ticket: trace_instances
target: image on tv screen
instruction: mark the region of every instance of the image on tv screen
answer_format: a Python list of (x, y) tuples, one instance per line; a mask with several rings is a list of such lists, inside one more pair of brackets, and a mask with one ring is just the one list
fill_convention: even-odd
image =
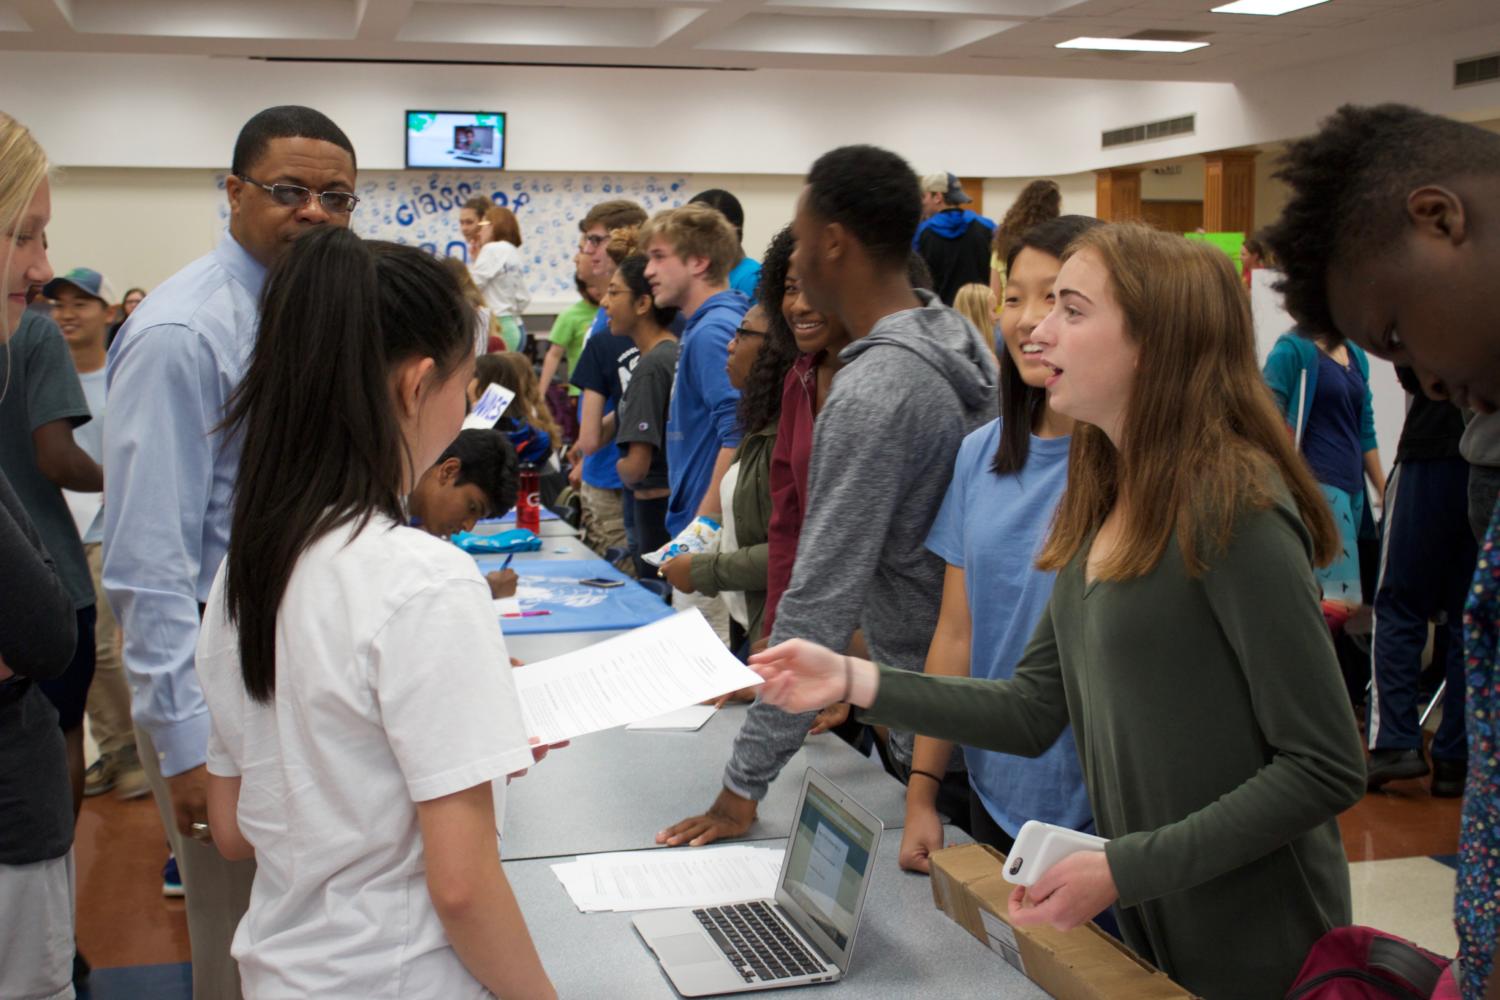
[(406, 116), (406, 167), (430, 169), (503, 169), (505, 158), (505, 113), (495, 112), (407, 111)]

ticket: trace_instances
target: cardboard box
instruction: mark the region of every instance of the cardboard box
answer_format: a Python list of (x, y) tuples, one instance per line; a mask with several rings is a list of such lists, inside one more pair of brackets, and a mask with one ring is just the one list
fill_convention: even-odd
[(1008, 899), (1015, 887), (1002, 877), (1005, 856), (987, 845), (969, 844), (940, 850), (931, 856), (931, 883), (936, 906), (1057, 1000), (1199, 1000), (1092, 923), (1066, 933), (1047, 926), (1013, 928), (1006, 918)]

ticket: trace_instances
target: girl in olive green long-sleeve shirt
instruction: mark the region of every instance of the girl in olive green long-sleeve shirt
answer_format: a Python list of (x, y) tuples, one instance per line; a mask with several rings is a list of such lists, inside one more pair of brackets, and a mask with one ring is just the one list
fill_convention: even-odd
[(1214, 250), (1137, 226), (1107, 226), (1082, 236), (1058, 273), (1055, 309), (1033, 335), (1054, 375), (1047, 381), (1051, 406), (1077, 419), (1067, 489), (1040, 564), (1060, 571), (1051, 602), (1010, 682), (903, 674), (801, 643), (787, 643), (755, 659), (767, 680), (761, 697), (796, 712), (842, 698), (869, 709), (869, 719), (994, 750), (1032, 756), (1044, 751), (1071, 721), (1099, 832), (1111, 840), (1104, 852), (1072, 855), (1011, 898), (1013, 920), (1072, 928), (1116, 902), (1126, 943), (1207, 1000), (1256, 1000), (1284, 995), (1315, 939), (1350, 919), (1348, 872), (1335, 817), (1363, 794), (1363, 755), (1320, 608), (1311, 566), (1331, 556), (1337, 537), (1315, 484), (1293, 451), (1256, 369), (1249, 319), (1231, 267)]

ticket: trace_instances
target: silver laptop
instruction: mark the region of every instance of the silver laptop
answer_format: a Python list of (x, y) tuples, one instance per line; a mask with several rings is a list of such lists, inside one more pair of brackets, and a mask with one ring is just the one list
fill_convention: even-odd
[(752, 991), (835, 981), (846, 975), (884, 824), (816, 770), (809, 768), (805, 774), (774, 898), (722, 906), (643, 912), (632, 918), (635, 927), (681, 995), (690, 997)]

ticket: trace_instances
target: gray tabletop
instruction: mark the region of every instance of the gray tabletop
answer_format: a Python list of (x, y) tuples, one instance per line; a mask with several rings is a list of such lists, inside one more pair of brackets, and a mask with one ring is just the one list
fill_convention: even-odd
[[(654, 834), (677, 821), (706, 811), (722, 788), (722, 773), (748, 706), (740, 704), (724, 707), (697, 733), (646, 732), (617, 729), (586, 736), (555, 752), (507, 790), (502, 852), (504, 858), (520, 860), (657, 847)], [(744, 840), (783, 838), (790, 829), (804, 768), (814, 766), (885, 822), (888, 831), (904, 826), (905, 787), (832, 733), (810, 737), (760, 803), (757, 818)]]
[[(552, 537), (574, 537), (579, 533), (565, 521), (559, 518), (540, 520), (537, 533), (539, 537), (547, 538)], [(475, 526), (474, 533), (478, 535), (489, 535), (498, 534), (513, 529), (517, 526), (513, 520), (501, 522), (480, 523)]]
[[(898, 869), (899, 833), (888, 830), (882, 838), (848, 977), (841, 982), (800, 988), (809, 995), (871, 998), (952, 997), (987, 997), (1002, 1000), (1046, 1000), (1046, 995), (934, 906), (928, 878)], [(669, 998), (676, 995), (655, 959), (633, 929), (630, 913), (579, 913), (546, 860), (508, 861), (504, 866), (542, 960), (561, 997)], [(944, 832), (949, 842), (968, 842), (963, 832), (951, 827)], [(759, 995), (778, 998), (793, 991), (780, 990)]]

